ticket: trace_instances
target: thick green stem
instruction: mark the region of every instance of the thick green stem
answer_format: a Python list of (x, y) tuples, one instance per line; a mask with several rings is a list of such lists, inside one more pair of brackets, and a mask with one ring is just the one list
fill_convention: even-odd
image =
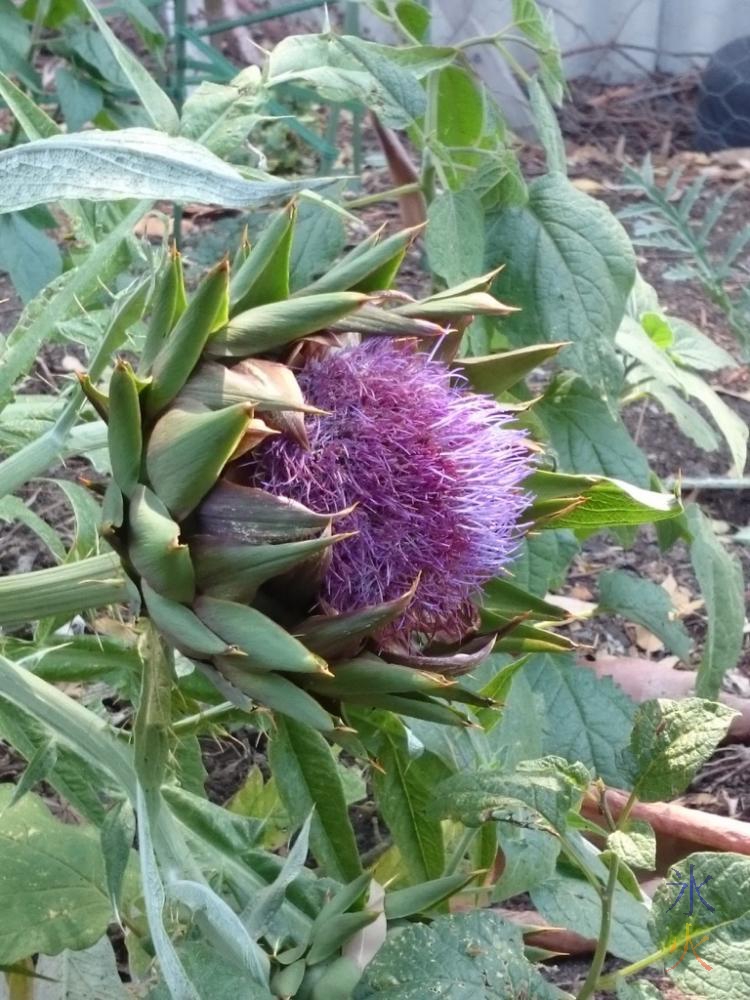
[(83, 560), (33, 572), (8, 576), (0, 581), (0, 626), (37, 620), (52, 615), (64, 613), (75, 614), (87, 609), (128, 601), (132, 595), (132, 585), (123, 568), (119, 556), (111, 552)]
[(633, 808), (637, 802), (637, 797), (634, 791), (631, 792), (618, 818), (616, 826), (616, 830), (623, 830), (629, 818)]
[(619, 863), (617, 856), (613, 855), (607, 884), (602, 895), (602, 909), (600, 930), (596, 948), (588, 974), (576, 1000), (587, 1000), (594, 995), (607, 952), (612, 922), (616, 886), (617, 886)]
[(638, 973), (645, 969), (662, 961), (670, 952), (670, 948), (666, 947), (658, 950), (637, 961), (614, 972), (600, 978), (596, 985), (597, 991), (614, 991), (617, 987), (618, 982)]
[(174, 722), (172, 728), (174, 733), (183, 737), (199, 730), (208, 723), (217, 724), (238, 714), (238, 708), (230, 702), (224, 702), (217, 705), (211, 706), (198, 713), (185, 717)]
[(395, 200), (403, 195), (417, 192), (421, 190), (421, 186), (419, 182), (412, 182), (380, 192), (354, 199), (345, 203), (346, 209), (361, 208), (384, 201)]

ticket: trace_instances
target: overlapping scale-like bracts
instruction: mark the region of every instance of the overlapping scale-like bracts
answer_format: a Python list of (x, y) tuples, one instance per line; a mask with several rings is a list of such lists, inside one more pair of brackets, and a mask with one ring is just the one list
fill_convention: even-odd
[[(243, 707), (256, 703), (324, 731), (337, 727), (348, 703), (376, 707), (447, 724), (467, 724), (460, 706), (490, 704), (456, 679), (488, 656), (497, 632), (483, 632), (467, 607), (473, 589), (498, 571), (518, 535), (517, 523), (527, 503), (519, 484), (530, 465), (523, 435), (507, 429), (504, 466), (481, 448), (499, 447), (507, 418), (488, 397), (472, 397), (467, 384), (497, 363), (493, 357), (467, 367), (468, 377), (448, 373), (464, 327), (475, 314), (503, 315), (510, 310), (488, 293), (492, 273), (417, 301), (390, 288), (416, 231), (369, 238), (309, 287), (295, 288), (288, 270), (296, 207), (292, 205), (271, 219), (254, 249), (244, 248), (232, 269), (222, 261), (187, 298), (179, 255), (172, 254), (159, 278), (139, 367), (118, 360), (106, 395), (83, 379), (88, 396), (107, 422), (113, 479), (104, 502), (102, 532), (121, 556), (142, 597), (143, 607), (166, 640), (195, 664), (225, 698)], [(383, 435), (399, 433), (393, 398), (402, 399), (410, 449), (417, 449), (420, 399), (427, 400), (426, 379), (441, 388), (424, 417), (425, 452), (440, 452), (429, 475), (443, 477), (442, 493), (455, 504), (448, 512), (462, 521), (447, 539), (455, 558), (442, 561), (428, 548), (447, 541), (425, 531), (421, 556), (411, 536), (411, 554), (395, 561), (384, 549), (400, 541), (392, 537), (383, 550), (383, 586), (373, 582), (373, 564), (357, 580), (356, 554), (368, 545), (370, 562), (379, 543), (360, 496), (330, 489), (330, 463), (310, 461), (346, 421), (335, 421), (337, 369), (325, 360), (337, 357), (352, 370), (352, 358), (383, 365), (388, 377), (372, 380), (368, 390), (375, 393), (400, 371), (412, 378), (412, 391), (391, 394)], [(379, 448), (372, 458), (385, 466), (393, 455), (391, 493), (383, 498), (378, 531), (387, 502), (410, 504), (399, 492), (398, 448)], [(467, 422), (463, 438), (445, 413), (445, 445), (440, 445), (440, 399), (460, 410), (463, 397)], [(281, 488), (295, 454), (316, 482)], [(457, 586), (446, 577), (444, 590), (455, 595), (455, 607), (439, 600), (441, 566), (449, 573), (466, 573)], [(313, 391), (314, 372), (326, 373), (326, 391)], [(469, 454), (472, 436), (484, 434), (476, 454)], [(417, 537), (426, 526), (413, 504)], [(510, 468), (504, 488), (491, 477)], [(450, 447), (464, 449), (451, 464)], [(469, 415), (485, 414), (472, 429)], [(371, 402), (368, 421), (378, 409), (377, 399)], [(393, 346), (366, 346), (384, 339)]]

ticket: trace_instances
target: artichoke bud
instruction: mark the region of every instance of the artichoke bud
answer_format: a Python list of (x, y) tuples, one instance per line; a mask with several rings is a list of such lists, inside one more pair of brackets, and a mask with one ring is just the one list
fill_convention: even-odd
[(301, 287), (290, 272), (297, 207), (293, 204), (273, 216), (253, 248), (244, 245), (231, 272), (224, 260), (186, 297), (180, 255), (166, 259), (152, 297), (145, 344), (137, 372), (120, 360), (111, 375), (108, 396), (84, 378), (81, 388), (106, 421), (113, 481), (105, 497), (102, 527), (141, 590), (146, 612), (167, 641), (189, 658), (224, 696), (243, 709), (261, 706), (327, 732), (349, 704), (390, 710), (451, 725), (466, 725), (470, 719), (447, 702), (484, 708), (487, 700), (461, 687), (455, 677), (489, 655), (493, 635), (476, 640), (474, 597), (512, 554), (529, 501), (519, 485), (530, 469), (523, 431), (503, 427), (507, 416), (493, 400), (475, 395), (429, 352), (448, 331), (439, 323), (477, 313), (500, 315), (508, 310), (487, 292), (488, 276), (419, 301), (388, 290), (418, 229), (383, 238), (377, 232), (316, 280)]

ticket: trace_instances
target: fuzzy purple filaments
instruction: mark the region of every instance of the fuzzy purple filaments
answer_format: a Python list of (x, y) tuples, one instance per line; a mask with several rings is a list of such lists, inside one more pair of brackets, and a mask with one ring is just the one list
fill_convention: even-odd
[(287, 436), (269, 440), (257, 453), (256, 482), (274, 494), (292, 498), (317, 511), (339, 511), (356, 504), (354, 511), (335, 524), (338, 531), (357, 531), (355, 536), (333, 546), (321, 596), (322, 604), (338, 612), (351, 611), (398, 597), (420, 579), (415, 595), (405, 614), (386, 631), (387, 638), (413, 643), (416, 634), (426, 638), (459, 638), (470, 624), (474, 614), (472, 602), (482, 585), (507, 565), (518, 545), (521, 518), (531, 499), (519, 486), (532, 467), (530, 452), (523, 433), (507, 427), (509, 416), (493, 399), (470, 392), (462, 379), (440, 362), (385, 338), (333, 352), (310, 362), (297, 377), (307, 402), (331, 413), (308, 418), (309, 451)]

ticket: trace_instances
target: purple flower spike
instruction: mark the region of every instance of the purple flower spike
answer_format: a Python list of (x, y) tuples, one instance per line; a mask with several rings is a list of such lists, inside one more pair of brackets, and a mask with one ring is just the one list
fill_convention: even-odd
[(271, 440), (257, 450), (256, 481), (272, 493), (293, 498), (318, 511), (336, 511), (357, 504), (354, 511), (336, 524), (337, 530), (359, 533), (334, 547), (320, 597), (324, 605), (338, 612), (350, 611), (392, 599), (407, 591), (419, 575), (419, 584), (409, 609), (381, 638), (413, 644), (416, 638), (458, 638), (474, 620), (472, 600), (485, 582), (500, 572), (514, 554), (520, 537), (520, 520), (531, 499), (519, 486), (533, 465), (524, 433), (506, 426), (511, 417), (491, 398), (474, 394), (454, 371), (405, 345), (379, 338), (311, 361), (297, 377), (307, 402), (331, 413), (307, 419), (309, 451), (285, 435)]

